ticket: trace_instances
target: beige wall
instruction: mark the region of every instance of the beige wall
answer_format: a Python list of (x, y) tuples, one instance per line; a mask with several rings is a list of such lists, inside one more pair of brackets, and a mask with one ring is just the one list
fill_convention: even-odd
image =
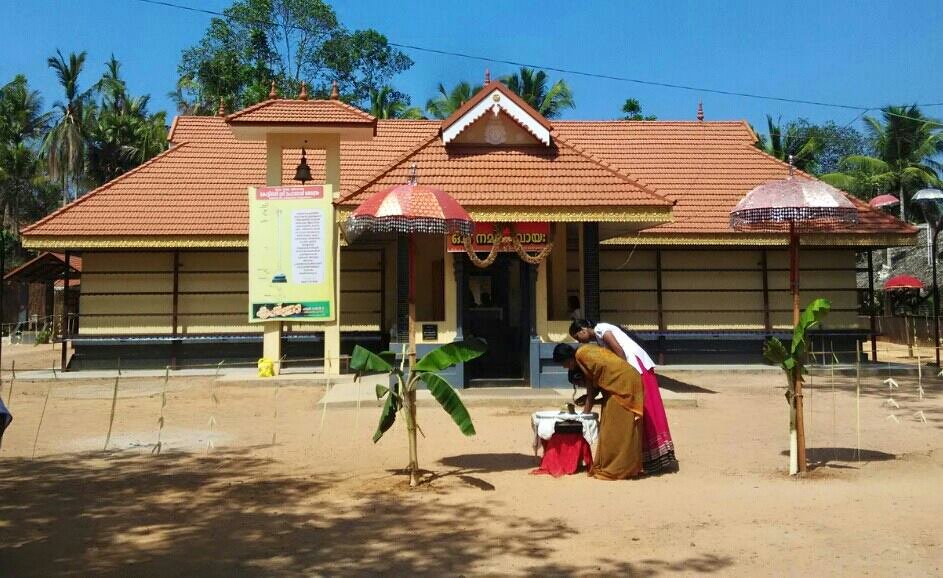
[[(661, 251), (664, 325), (666, 330), (761, 330), (765, 328), (762, 265), (762, 250), (686, 250), (666, 249)], [(605, 248), (600, 254), (601, 316), (604, 320), (628, 325), (637, 330), (657, 330), (658, 324), (656, 250), (626, 248)], [(801, 297), (803, 305), (816, 296), (831, 299), (833, 311), (826, 320), (825, 327), (846, 329), (858, 327), (855, 270), (855, 255), (853, 251), (804, 249), (801, 255)], [(786, 250), (767, 250), (768, 270), (768, 292), (773, 328), (784, 329), (791, 326), (791, 301), (788, 279), (788, 258)]]
[[(83, 279), (80, 308), (80, 335), (172, 334), (173, 288), (173, 252), (84, 252), (83, 257)], [(248, 260), (246, 251), (181, 251), (179, 258), (178, 332), (183, 334), (262, 332), (262, 324), (248, 324)], [(381, 293), (383, 250), (378, 248), (343, 248), (341, 252), (341, 326), (346, 331), (375, 331), (381, 328)], [(287, 331), (312, 331), (312, 325), (286, 324)]]

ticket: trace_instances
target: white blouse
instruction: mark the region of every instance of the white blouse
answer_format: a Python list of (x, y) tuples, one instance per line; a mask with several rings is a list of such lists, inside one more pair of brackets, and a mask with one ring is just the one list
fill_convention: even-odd
[(594, 332), (598, 345), (605, 347), (603, 337), (607, 332), (611, 332), (625, 353), (627, 362), (641, 374), (649, 370), (654, 370), (655, 364), (646, 351), (627, 335), (622, 329), (615, 325), (606, 323), (597, 323), (594, 328)]

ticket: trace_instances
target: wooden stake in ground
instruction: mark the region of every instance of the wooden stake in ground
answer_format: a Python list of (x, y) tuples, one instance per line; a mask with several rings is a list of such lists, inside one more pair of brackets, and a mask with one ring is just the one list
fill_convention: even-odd
[(116, 408), (118, 395), (118, 390), (120, 377), (116, 377), (114, 386), (113, 395), (108, 430), (104, 444), (103, 451), (107, 450), (111, 435), (116, 412)]

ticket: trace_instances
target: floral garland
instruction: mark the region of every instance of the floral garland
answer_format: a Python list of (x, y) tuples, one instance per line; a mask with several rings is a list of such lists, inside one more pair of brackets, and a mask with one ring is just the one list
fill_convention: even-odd
[(540, 265), (552, 251), (554, 242), (550, 241), (534, 256), (528, 254), (518, 239), (515, 233), (513, 224), (508, 224), (509, 235), (503, 233), (505, 227), (503, 223), (494, 223), (494, 233), (502, 232), (500, 241), (493, 244), (490, 251), (485, 259), (480, 259), (477, 255), (472, 244), (472, 235), (463, 235), (463, 245), (471, 262), (478, 268), (487, 268), (495, 262), (499, 253), (502, 248), (512, 248), (524, 262), (534, 265)]

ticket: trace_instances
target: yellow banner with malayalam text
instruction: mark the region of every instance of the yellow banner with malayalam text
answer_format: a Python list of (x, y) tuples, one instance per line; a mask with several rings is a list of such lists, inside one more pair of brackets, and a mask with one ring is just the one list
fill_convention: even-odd
[(335, 317), (334, 238), (334, 213), (332, 189), (330, 185), (311, 186), (273, 186), (249, 188), (249, 322), (275, 321), (316, 322), (332, 321)]

